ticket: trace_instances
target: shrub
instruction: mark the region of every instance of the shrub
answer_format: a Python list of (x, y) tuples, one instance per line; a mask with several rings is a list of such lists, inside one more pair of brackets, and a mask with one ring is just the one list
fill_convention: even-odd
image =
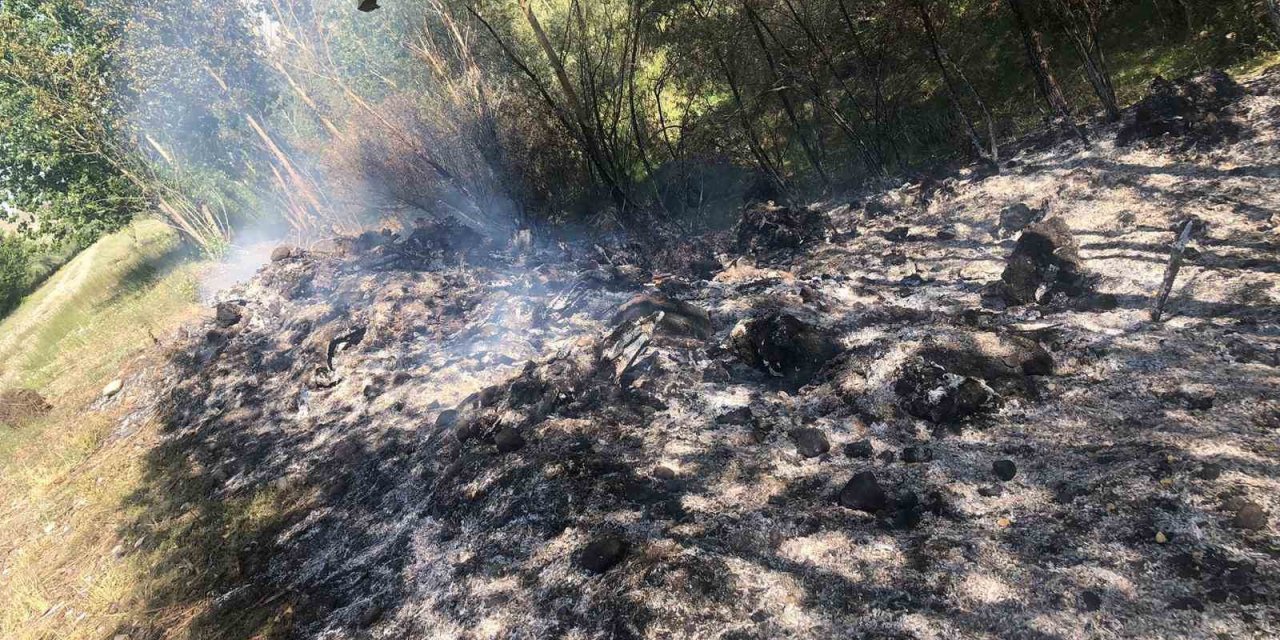
[(0, 235), (0, 316), (5, 315), (14, 308), (26, 293), (30, 284), (29, 270), (31, 257), (27, 243), (15, 236)]

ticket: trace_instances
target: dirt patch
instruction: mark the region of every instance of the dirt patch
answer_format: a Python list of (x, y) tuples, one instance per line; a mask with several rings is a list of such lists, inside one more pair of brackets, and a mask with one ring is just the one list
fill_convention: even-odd
[(47, 414), (53, 407), (36, 390), (26, 389), (7, 389), (0, 392), (0, 424), (15, 428), (20, 428), (35, 419)]

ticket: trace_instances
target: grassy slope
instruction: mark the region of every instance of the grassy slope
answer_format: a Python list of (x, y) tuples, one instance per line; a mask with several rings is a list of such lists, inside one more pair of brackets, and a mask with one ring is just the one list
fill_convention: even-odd
[(127, 612), (120, 608), (141, 583), (147, 567), (116, 550), (118, 525), (126, 515), (121, 502), (141, 481), (141, 445), (137, 437), (111, 440), (109, 436), (128, 401), (97, 411), (87, 410), (102, 388), (153, 346), (152, 334), (160, 337), (195, 314), (196, 265), (184, 260), (176, 234), (157, 221), (142, 221), (119, 233), (106, 237), (68, 263), (0, 325), (0, 388), (20, 386), (37, 389), (55, 406), (50, 415), (18, 429), (0, 425), (0, 636), (7, 639), (101, 637)]

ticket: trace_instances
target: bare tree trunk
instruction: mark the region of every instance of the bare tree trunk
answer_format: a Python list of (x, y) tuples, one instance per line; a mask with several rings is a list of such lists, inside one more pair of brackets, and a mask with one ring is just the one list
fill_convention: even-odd
[[(866, 126), (871, 118), (861, 102), (838, 72), (830, 50), (817, 36), (797, 10), (792, 0), (784, 0), (784, 4), (808, 41), (818, 52), (831, 77), (838, 82), (845, 96), (853, 106), (853, 110), (862, 126)], [(841, 128), (862, 153), (867, 171), (881, 176), (884, 172), (884, 162), (878, 151), (844, 116), (840, 109), (823, 95), (818, 85), (817, 79), (810, 74), (810, 82), (815, 99), (828, 110), (837, 126)], [(793, 58), (786, 50), (776, 36), (770, 31), (769, 35), (784, 53)]]
[(1068, 103), (1051, 70), (1047, 55), (1043, 46), (1040, 33), (1032, 28), (1026, 13), (1022, 0), (1005, 0), (1011, 10), (1022, 39), (1026, 56), (1035, 78), (1040, 93), (1045, 100), (1051, 112), (1064, 120), (1082, 140), (1088, 141), (1083, 131), (1076, 126)]
[(1276, 36), (1280, 38), (1280, 0), (1265, 0), (1265, 5), (1269, 21)]
[(600, 132), (593, 123), (592, 116), (586, 110), (574, 87), (570, 78), (540, 22), (533, 11), (529, 0), (518, 0), (518, 4), (531, 28), (550, 65), (576, 123), (585, 150), (592, 163), (600, 174), (616, 205), (624, 209), (629, 203), (629, 198), (613, 172), (611, 164), (605, 156), (601, 147)]
[(822, 165), (821, 161), (803, 128), (786, 89), (784, 80), (759, 24), (759, 18), (744, 0), (743, 6), (754, 33), (777, 85), (776, 91), (785, 113), (793, 127), (809, 162), (823, 183), (824, 187), (830, 187), (830, 179)]
[(914, 0), (915, 6), (921, 18), (930, 47), (932, 55), (941, 73), (950, 100), (957, 114), (964, 125), (974, 151), (979, 158), (992, 167), (997, 166), (997, 158), (998, 148), (993, 137), (990, 141), (990, 149), (985, 148), (971, 118), (965, 110), (945, 61), (932, 20), (927, 9), (921, 0)]
[(1083, 60), (1086, 76), (1105, 110), (1109, 121), (1118, 121), (1121, 115), (1117, 98), (1101, 43), (1100, 29), (1101, 7), (1093, 0), (1092, 5), (1090, 0), (1055, 0), (1055, 6), (1064, 22), (1064, 30), (1069, 36)]

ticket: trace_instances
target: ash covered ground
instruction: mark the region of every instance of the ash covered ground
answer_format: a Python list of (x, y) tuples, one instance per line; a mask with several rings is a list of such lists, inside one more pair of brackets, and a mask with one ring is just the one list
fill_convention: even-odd
[[(941, 638), (1275, 637), (1280, 626), (1280, 546), (1276, 526), (1280, 416), (1280, 73), (1215, 94), (1220, 78), (1160, 87), (1121, 124), (1094, 128), (1093, 146), (1046, 136), (1012, 149), (999, 174), (974, 168), (849, 201), (748, 208), (736, 229), (658, 248), (617, 241), (498, 249), (458, 227), (429, 224), (393, 237), (372, 233), (306, 250), (283, 248), (251, 283), (224, 293), (215, 317), (181, 337), (168, 367), (152, 380), (166, 435), (149, 457), (150, 483), (133, 504), (149, 545), (232, 544), (233, 564), (196, 571), (213, 601), (199, 625), (211, 634), (249, 620), (258, 636), (341, 638)], [(221, 540), (196, 537), (225, 516), (222, 505), (245, 499), (262, 500), (271, 517)], [(1189, 219), (1196, 232), (1161, 322), (1149, 318), (1176, 237)], [(164, 632), (140, 626), (122, 630), (140, 637)]]

